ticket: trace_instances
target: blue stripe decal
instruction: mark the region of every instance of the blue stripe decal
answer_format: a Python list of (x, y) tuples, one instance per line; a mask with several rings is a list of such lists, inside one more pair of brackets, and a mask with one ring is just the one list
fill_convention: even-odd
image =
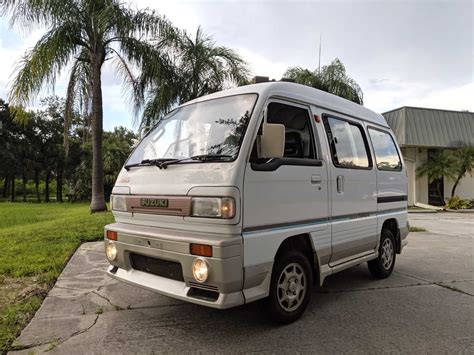
[(325, 223), (342, 221), (347, 220), (351, 220), (364, 218), (399, 212), (407, 211), (406, 208), (397, 208), (378, 212), (366, 213), (362, 213), (343, 215), (334, 217), (330, 219), (326, 218), (312, 220), (308, 220), (297, 222), (293, 222), (278, 224), (258, 226), (243, 228), (243, 234), (248, 234), (267, 231), (272, 230), (282, 230), (300, 227), (307, 227), (315, 225), (319, 225)]

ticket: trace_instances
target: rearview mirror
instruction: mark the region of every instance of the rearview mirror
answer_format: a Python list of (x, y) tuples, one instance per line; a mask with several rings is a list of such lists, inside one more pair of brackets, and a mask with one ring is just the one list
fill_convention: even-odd
[(260, 137), (260, 147), (259, 158), (279, 158), (283, 157), (284, 153), (285, 139), (285, 126), (281, 124), (275, 124), (263, 123), (262, 131), (262, 135)]

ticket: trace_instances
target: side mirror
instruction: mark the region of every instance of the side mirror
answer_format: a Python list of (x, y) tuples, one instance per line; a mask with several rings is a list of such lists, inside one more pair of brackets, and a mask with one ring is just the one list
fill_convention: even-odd
[(283, 157), (284, 153), (285, 141), (285, 126), (281, 124), (275, 124), (263, 123), (262, 131), (262, 135), (260, 137), (260, 147), (259, 158), (279, 158)]

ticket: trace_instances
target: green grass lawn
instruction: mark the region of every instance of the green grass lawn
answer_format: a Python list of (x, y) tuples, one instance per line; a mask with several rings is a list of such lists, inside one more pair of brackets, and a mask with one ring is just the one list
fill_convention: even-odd
[(103, 228), (105, 224), (112, 222), (113, 218), (110, 212), (91, 215), (88, 204), (58, 204), (8, 203), (0, 203), (0, 353), (7, 351), (11, 343), (31, 318), (52, 286), (67, 262), (80, 244), (87, 241), (94, 241), (103, 239)]
[(409, 228), (409, 232), (425, 232), (426, 230), (426, 229), (422, 227), (410, 226)]

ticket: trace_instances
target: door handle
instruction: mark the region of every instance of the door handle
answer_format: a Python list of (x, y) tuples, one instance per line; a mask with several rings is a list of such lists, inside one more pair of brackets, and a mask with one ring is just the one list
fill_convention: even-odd
[(321, 183), (322, 180), (320, 175), (312, 175), (311, 178), (311, 183), (315, 184), (320, 183)]
[(344, 191), (344, 176), (340, 175), (338, 177), (337, 175), (336, 182), (337, 192), (339, 193), (343, 193)]

